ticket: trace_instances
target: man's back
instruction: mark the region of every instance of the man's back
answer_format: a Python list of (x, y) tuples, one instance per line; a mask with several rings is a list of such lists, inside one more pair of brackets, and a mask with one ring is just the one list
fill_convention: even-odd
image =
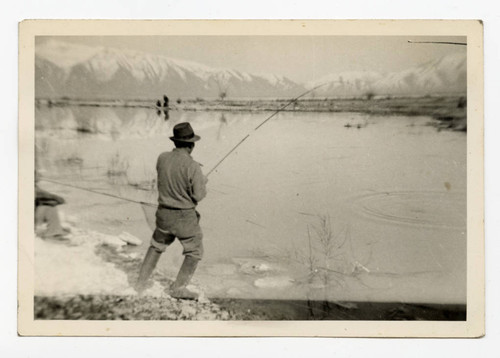
[(175, 148), (170, 152), (162, 153), (159, 157), (157, 163), (158, 180), (159, 202), (160, 206), (177, 209), (186, 209), (195, 208), (198, 202), (206, 196), (206, 188), (205, 186), (206, 180), (201, 171), (200, 165), (194, 161), (188, 152), (182, 148)]

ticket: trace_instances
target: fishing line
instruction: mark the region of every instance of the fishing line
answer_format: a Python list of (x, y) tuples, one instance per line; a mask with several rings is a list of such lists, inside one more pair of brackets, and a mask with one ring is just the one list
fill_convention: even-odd
[(40, 179), (42, 180), (56, 184), (73, 188), (89, 192), (122, 200), (139, 204), (147, 206), (156, 207), (158, 206), (155, 204), (144, 202), (115, 195), (108, 193), (97, 191), (90, 189), (70, 184), (60, 182), (52, 179), (42, 178)]

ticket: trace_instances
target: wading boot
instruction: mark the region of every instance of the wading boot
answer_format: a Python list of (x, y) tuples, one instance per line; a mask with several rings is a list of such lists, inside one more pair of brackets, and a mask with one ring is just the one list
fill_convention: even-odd
[(156, 266), (159, 259), (162, 253), (158, 251), (153, 247), (149, 247), (141, 267), (137, 283), (136, 284), (136, 289), (140, 294), (146, 287), (146, 283), (153, 271)]
[(176, 281), (172, 285), (170, 289), (170, 293), (171, 297), (178, 299), (184, 299), (195, 300), (198, 298), (198, 294), (187, 289), (186, 287), (189, 283), (197, 267), (199, 260), (193, 258), (189, 256), (185, 256), (183, 263), (180, 269)]

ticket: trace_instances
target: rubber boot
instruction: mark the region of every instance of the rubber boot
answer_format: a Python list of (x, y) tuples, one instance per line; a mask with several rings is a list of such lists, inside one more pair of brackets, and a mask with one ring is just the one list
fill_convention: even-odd
[(136, 290), (141, 293), (145, 289), (147, 280), (148, 280), (157, 264), (162, 252), (157, 251), (153, 246), (149, 247), (141, 267), (138, 279), (136, 286)]
[(171, 297), (179, 299), (189, 299), (194, 300), (198, 298), (198, 294), (187, 289), (186, 287), (189, 283), (193, 275), (196, 270), (199, 260), (189, 256), (185, 256), (183, 263), (179, 271), (176, 281), (172, 284), (170, 293)]

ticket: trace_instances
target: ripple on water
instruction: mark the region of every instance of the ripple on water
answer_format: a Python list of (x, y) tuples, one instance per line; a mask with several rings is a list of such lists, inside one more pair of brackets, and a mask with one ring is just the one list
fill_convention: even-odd
[(418, 226), (464, 229), (466, 225), (466, 193), (435, 192), (429, 191), (406, 191), (402, 192), (384, 192), (364, 195), (354, 198), (352, 205), (354, 212), (368, 218), (384, 221), (394, 224), (414, 225)]

